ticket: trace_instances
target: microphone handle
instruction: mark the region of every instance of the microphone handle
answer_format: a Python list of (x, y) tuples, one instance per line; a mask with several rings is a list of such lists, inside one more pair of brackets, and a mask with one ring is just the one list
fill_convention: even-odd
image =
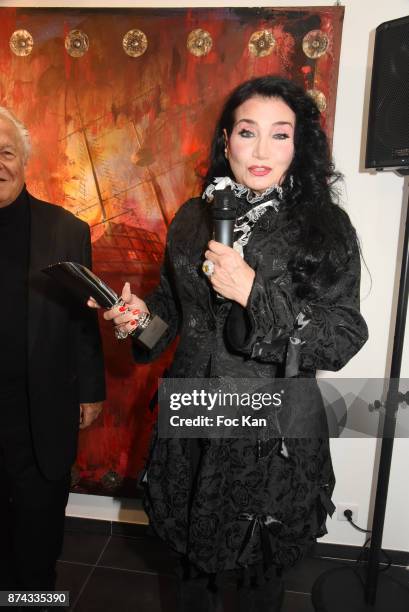
[(232, 247), (234, 240), (234, 235), (233, 233), (235, 221), (234, 219), (225, 219), (221, 220), (219, 219), (214, 221), (214, 239), (219, 242), (227, 246)]
[[(232, 248), (234, 240), (234, 236), (233, 232), (235, 223), (235, 219), (218, 219), (214, 221), (214, 240), (223, 244)], [(220, 303), (226, 300), (225, 298), (219, 294), (215, 292), (216, 303)]]

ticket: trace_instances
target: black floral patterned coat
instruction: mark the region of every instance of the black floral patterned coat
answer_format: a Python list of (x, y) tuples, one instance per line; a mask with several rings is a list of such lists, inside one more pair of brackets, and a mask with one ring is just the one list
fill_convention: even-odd
[[(181, 207), (169, 228), (165, 258), (158, 287), (146, 300), (149, 309), (169, 323), (168, 333), (150, 353), (134, 347), (135, 359), (140, 362), (152, 361), (178, 333), (180, 339), (169, 376), (181, 378), (222, 377), (245, 378), (260, 377), (273, 378), (279, 375), (286, 360), (289, 337), (294, 335), (295, 321), (300, 312), (306, 312), (309, 322), (298, 334), (301, 340), (297, 366), (301, 376), (314, 377), (316, 369), (339, 370), (361, 349), (367, 338), (367, 327), (359, 312), (360, 260), (357, 249), (343, 278), (315, 302), (306, 303), (296, 297), (287, 264), (291, 256), (291, 247), (282, 230), (290, 223), (284, 204), (278, 210), (268, 209), (255, 225), (244, 252), (245, 260), (257, 272), (246, 309), (227, 300), (215, 309), (212, 288), (201, 270), (203, 255), (210, 237), (210, 205), (196, 197)], [(264, 565), (292, 566), (316, 539), (326, 533), (325, 520), (334, 510), (331, 497), (335, 482), (330, 455), (328, 437), (285, 438), (286, 453), (279, 438), (263, 441), (261, 446), (248, 439), (203, 439), (200, 463), (196, 479), (192, 486), (190, 445), (187, 439), (154, 438), (147, 466), (145, 506), (151, 524), (160, 537), (202, 571), (213, 573), (225, 570)]]

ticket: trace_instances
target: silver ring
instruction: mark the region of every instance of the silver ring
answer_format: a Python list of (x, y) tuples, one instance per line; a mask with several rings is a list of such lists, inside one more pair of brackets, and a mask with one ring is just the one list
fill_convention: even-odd
[(152, 316), (147, 312), (142, 312), (136, 316), (136, 319), (138, 324), (138, 328), (141, 329), (146, 329), (152, 320)]
[(115, 327), (115, 329), (114, 331), (116, 339), (121, 340), (122, 340), (126, 339), (129, 334), (124, 328), (120, 327)]
[(142, 312), (136, 316), (134, 320), (138, 323), (137, 324), (136, 328), (130, 331), (128, 335), (133, 336), (140, 335), (144, 329), (146, 329), (152, 320), (153, 318), (150, 313), (146, 312)]
[(214, 273), (215, 266), (213, 262), (210, 260), (206, 259), (203, 263), (202, 266), (202, 270), (205, 275), (209, 277)]
[(120, 297), (119, 297), (117, 301), (113, 305), (106, 309), (108, 310), (115, 307), (123, 307), (125, 304), (124, 300)]

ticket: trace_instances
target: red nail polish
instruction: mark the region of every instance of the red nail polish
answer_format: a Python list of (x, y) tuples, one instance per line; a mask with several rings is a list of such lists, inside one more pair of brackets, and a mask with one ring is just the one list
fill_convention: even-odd
[(119, 311), (121, 312), (125, 312), (127, 309), (128, 308), (124, 306), (120, 306), (122, 307), (119, 307)]
[(132, 314), (136, 314), (135, 315), (140, 313), (140, 310), (136, 309), (132, 311)]
[(135, 320), (131, 320), (130, 323), (132, 325), (136, 325), (136, 321)]

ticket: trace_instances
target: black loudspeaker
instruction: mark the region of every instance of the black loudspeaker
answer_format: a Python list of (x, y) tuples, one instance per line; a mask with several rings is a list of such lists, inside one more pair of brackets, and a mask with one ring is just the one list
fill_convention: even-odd
[(409, 16), (380, 24), (376, 30), (368, 124), (368, 129), (366, 155), (366, 168), (401, 170), (403, 175), (409, 173)]

